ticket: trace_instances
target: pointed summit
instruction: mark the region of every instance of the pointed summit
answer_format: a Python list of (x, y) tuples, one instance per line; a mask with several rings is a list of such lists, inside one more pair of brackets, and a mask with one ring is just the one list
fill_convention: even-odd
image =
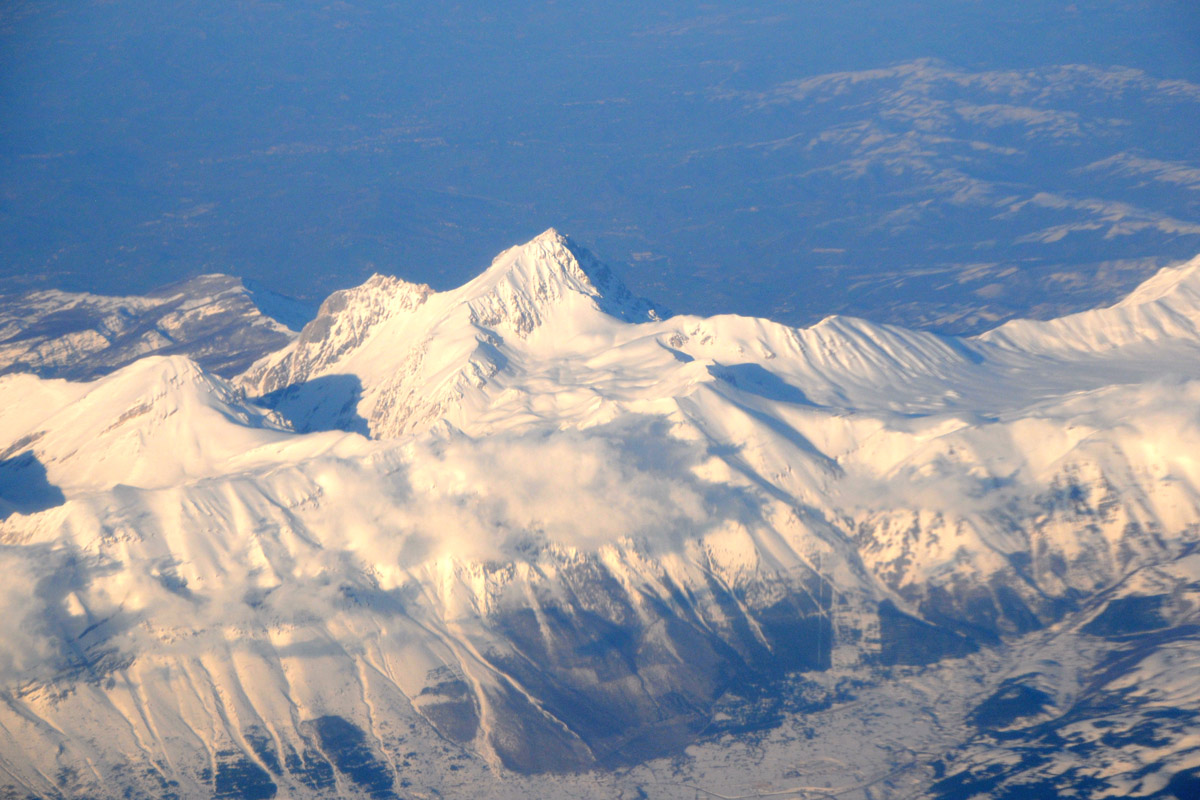
[(565, 246), (569, 244), (569, 240), (567, 236), (561, 233), (555, 227), (550, 227), (528, 242), (526, 246), (538, 243), (548, 242), (560, 244)]
[(505, 281), (514, 287), (529, 286), (536, 290), (539, 284), (544, 284), (547, 291), (553, 288), (571, 290), (592, 295), (600, 293), (589, 274), (582, 266), (569, 239), (551, 227), (527, 243), (509, 248), (497, 256), (485, 272), (462, 288), (467, 295), (476, 294), (467, 287), (477, 287), (487, 292)]
[(646, 300), (636, 297), (607, 266), (553, 227), (526, 243), (510, 248), (499, 255), (484, 273), (458, 290), (475, 311), (476, 321), (485, 325), (498, 324), (507, 318), (514, 322), (518, 330), (527, 333), (540, 324), (544, 311), (561, 303), (584, 299), (603, 312), (627, 322), (642, 322), (661, 318), (666, 314)]
[(634, 296), (607, 267), (559, 232), (551, 228), (530, 241), (502, 252), (482, 274), (459, 288), (441, 292), (392, 277), (374, 276), (361, 286), (337, 292), (324, 302), (318, 315), (289, 347), (264, 357), (238, 379), (239, 386), (288, 418), (298, 430), (366, 430), (376, 437), (393, 437), (426, 427), (442, 419), (455, 420), (465, 407), (480, 408), (490, 402), (486, 389), (514, 358), (534, 353), (544, 354), (578, 339), (610, 338), (621, 322), (642, 323), (661, 318), (653, 305)]

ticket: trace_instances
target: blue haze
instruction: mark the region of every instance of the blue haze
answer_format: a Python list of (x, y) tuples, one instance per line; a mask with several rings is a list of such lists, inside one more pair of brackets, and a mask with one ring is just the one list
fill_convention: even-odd
[[(979, 119), (923, 140), (925, 167), (851, 144), (815, 145), (821, 135), (873, 120), (897, 87), (886, 79), (816, 97), (763, 105), (756, 100), (799, 78), (934, 59), (932, 68), (963, 74), (1081, 64), (1133, 67), (1156, 78), (1200, 82), (1200, 11), (1179, 0), (1078, 0), (1074, 3), (876, 0), (694, 3), (532, 2), (234, 2), (18, 0), (0, 5), (0, 292), (51, 286), (111, 293), (138, 292), (201, 272), (229, 272), (311, 301), (380, 270), (447, 289), (477, 273), (496, 252), (554, 225), (591, 248), (636, 290), (682, 312), (745, 312), (802, 324), (836, 310), (945, 329), (970, 330), (1015, 313), (1050, 313), (1117, 295), (1159, 264), (1200, 252), (1200, 230), (1164, 231), (1152, 225), (1124, 235), (1099, 226), (1052, 241), (1031, 241), (1048, 226), (1085, 221), (1091, 211), (1038, 210), (1038, 216), (996, 217), (1007, 194), (1026, 200), (1040, 193), (1132, 203), (1150, 216), (1200, 224), (1200, 187), (1188, 184), (1187, 168), (1200, 166), (1200, 102), (1163, 92), (1114, 98), (1065, 89), (1047, 104), (1086, 123), (1075, 138)], [(1085, 166), (1123, 152), (1170, 165), (1178, 180), (1088, 171)], [(969, 178), (992, 187), (985, 203), (949, 197), (947, 170), (963, 164)], [(891, 120), (884, 126), (895, 141), (911, 141), (921, 119)], [(970, 101), (952, 80), (931, 90), (940, 100)], [(1045, 303), (1046, 286), (1063, 288), (1063, 303)]]

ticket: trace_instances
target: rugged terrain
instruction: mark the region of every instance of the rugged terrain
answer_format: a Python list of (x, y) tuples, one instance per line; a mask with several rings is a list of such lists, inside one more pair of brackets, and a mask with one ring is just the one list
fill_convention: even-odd
[(1163, 270), (1118, 304), (1046, 322), (1014, 321), (974, 338), (953, 338), (839, 316), (799, 329), (755, 318), (673, 316), (630, 293), (611, 272), (556, 231), (501, 254), (481, 276), (447, 293), (383, 276), (331, 296), (301, 333), (228, 380), (183, 356), (147, 356), (88, 383), (14, 373), (0, 379), (0, 566), (8, 578), (0, 592), (0, 782), (13, 797), (481, 796), (637, 797), (748, 796), (1049, 796), (1069, 788), (1123, 796), (1191, 796), (1200, 766), (1197, 714), (1200, 502), (1200, 260)]
[(304, 304), (226, 275), (213, 274), (174, 283), (143, 296), (116, 297), (48, 290), (0, 296), (0, 373), (32, 372), (42, 376), (84, 380), (104, 375), (147, 355), (184, 355), (215, 375), (233, 378), (264, 353), (287, 345), (312, 315)]

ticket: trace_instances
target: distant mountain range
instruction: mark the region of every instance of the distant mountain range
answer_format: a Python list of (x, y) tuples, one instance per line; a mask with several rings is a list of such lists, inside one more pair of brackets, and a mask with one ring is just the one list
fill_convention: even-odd
[(42, 376), (84, 380), (104, 375), (143, 356), (185, 354), (203, 368), (223, 377), (234, 377), (262, 354), (286, 345), (314, 313), (304, 304), (227, 275), (207, 275), (160, 288), (146, 296), (114, 297), (49, 290), (0, 297), (0, 372), (31, 371)]
[(610, 269), (553, 229), (499, 255), (484, 273), (450, 292), (381, 275), (329, 297), (298, 334), (277, 320), (289, 307), (218, 275), (142, 299), (44, 293), (6, 301), (0, 409), (0, 797), (624, 797), (907, 796), (937, 798), (1056, 796), (1194, 797), (1200, 780), (1200, 396), (1200, 259), (1160, 271), (1119, 303), (1048, 321), (1014, 320), (975, 337), (954, 337), (835, 315), (805, 329), (745, 316), (677, 316), (629, 291)]
[[(62, 130), (54, 148), (35, 127), (0, 154), (0, 180), (10, 194), (0, 209), (0, 292), (13, 293), (48, 285), (100, 293), (136, 293), (179, 276), (229, 270), (314, 302), (377, 271), (446, 289), (468, 281), (481, 263), (510, 241), (537, 233), (530, 221), (557, 220), (593, 245), (633, 290), (688, 314), (751, 314), (806, 327), (833, 313), (956, 335), (976, 335), (1012, 318), (1050, 319), (1114, 302), (1159, 270), (1200, 253), (1200, 83), (1104, 60), (984, 67), (967, 51), (960, 61), (863, 55), (853, 61), (874, 66), (834, 71), (805, 59), (782, 31), (810, 37), (794, 4), (770, 3), (779, 17), (737, 21), (737, 12), (674, 31), (646, 10), (645, 30), (587, 43), (588, 59), (552, 36), (518, 63), (538, 75), (570, 74), (548, 91), (519, 90), (523, 83), (481, 71), (422, 100), (396, 100), (393, 71), (333, 79), (314, 64), (306, 81), (288, 78), (292, 64), (237, 85), (199, 78), (186, 60), (175, 65), (200, 97), (163, 90), (128, 110), (137, 121)], [(376, 62), (407, 58), (395, 42), (431, 20), (398, 23), (385, 9), (327, 12), (346, 19), (345, 36), (369, 39)], [(239, 7), (190, 15), (180, 27), (220, 28), (241, 42), (245, 31), (300, 23), (298, 10)], [(993, 4), (1006, 30), (1031, 24), (1025, 11)], [(218, 56), (189, 35), (182, 38), (201, 65)], [(92, 9), (105, 19), (132, 14), (128, 4)], [(222, 93), (243, 94), (240, 117), (221, 102)], [(774, 54), (750, 48), (761, 36), (780, 44)], [(363, 54), (348, 54), (326, 70), (348, 69)], [(108, 36), (97, 49), (97, 61), (113, 59)], [(538, 3), (538, 14), (559, 18), (565, 12)], [(618, 29), (635, 23), (597, 12)], [(941, 17), (962, 12), (961, 3), (946, 3)], [(1091, 34), (1113, 21), (1095, 14)], [(52, 235), (30, 224), (53, 219)], [(312, 51), (316, 40), (283, 51)], [(143, 133), (131, 144), (127, 124)], [(34, 121), (12, 115), (17, 129)], [(709, 50), (738, 56), (703, 58)]]

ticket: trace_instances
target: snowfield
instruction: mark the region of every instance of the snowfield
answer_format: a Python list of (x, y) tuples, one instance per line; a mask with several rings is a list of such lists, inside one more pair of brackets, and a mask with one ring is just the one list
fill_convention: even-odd
[(1091, 796), (1195, 796), (1200, 771), (1200, 259), (1164, 270), (1118, 304), (1046, 322), (1014, 321), (974, 338), (955, 338), (836, 316), (802, 330), (751, 317), (678, 317), (632, 295), (607, 268), (553, 230), (501, 254), (481, 276), (447, 293), (381, 276), (331, 296), (301, 333), (228, 380), (179, 355), (147, 356), (87, 383), (11, 373), (0, 383), (0, 797), (763, 797), (1012, 797), (1072, 788)]

